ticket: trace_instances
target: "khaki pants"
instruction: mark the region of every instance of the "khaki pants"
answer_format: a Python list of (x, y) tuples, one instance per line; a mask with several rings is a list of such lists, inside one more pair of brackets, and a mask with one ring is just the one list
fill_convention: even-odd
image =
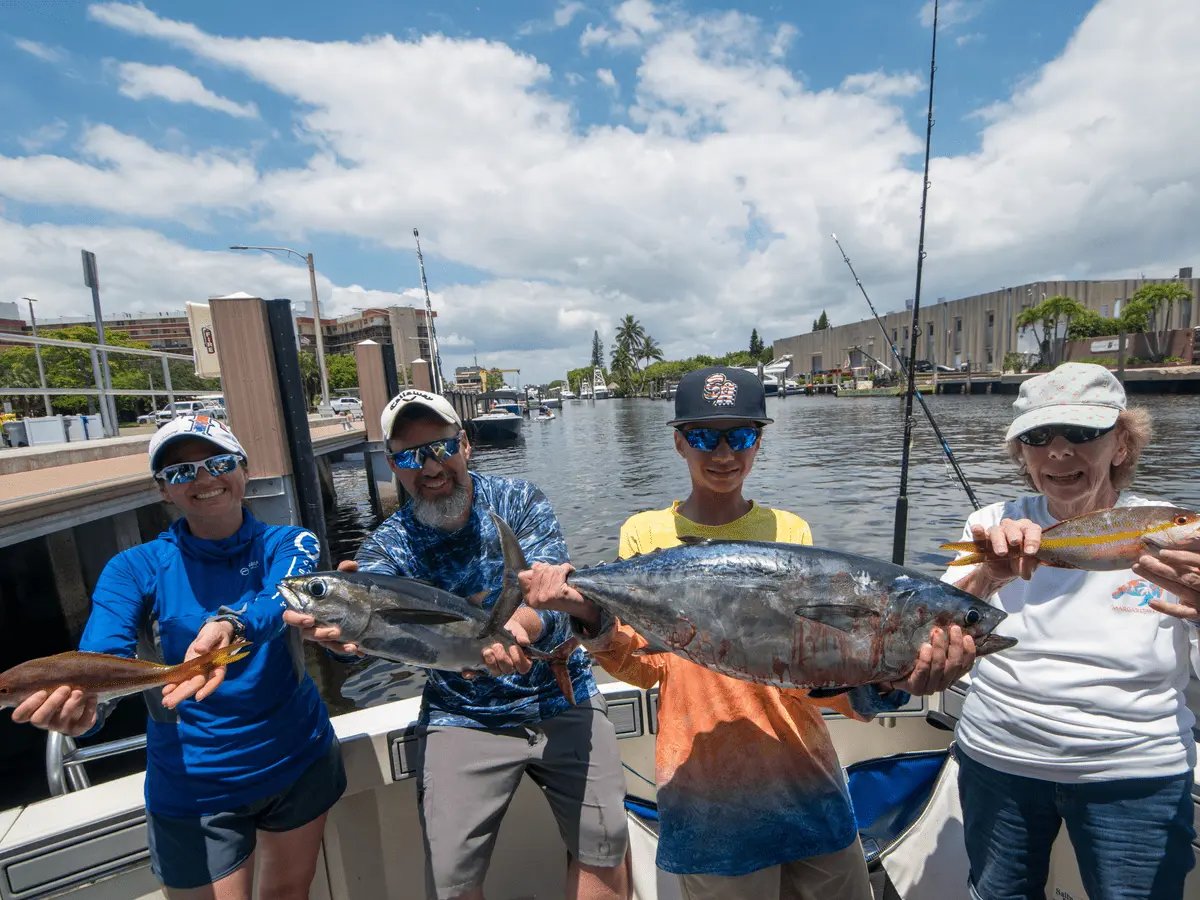
[(846, 848), (837, 852), (795, 861), (733, 877), (710, 875), (681, 875), (680, 881), (686, 900), (872, 900), (872, 891), (861, 845), (857, 838)]

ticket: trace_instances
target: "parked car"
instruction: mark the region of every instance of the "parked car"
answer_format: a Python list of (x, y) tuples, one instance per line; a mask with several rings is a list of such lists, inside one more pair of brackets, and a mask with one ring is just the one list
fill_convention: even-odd
[(360, 399), (356, 397), (345, 396), (332, 398), (330, 405), (335, 414), (355, 413), (362, 414), (362, 403)]
[(223, 405), (212, 404), (210, 401), (190, 400), (188, 401), (177, 401), (168, 404), (154, 414), (154, 420), (158, 426), (165, 424), (180, 416), (189, 415), (208, 415), (214, 418), (222, 419), (226, 417), (226, 412)]

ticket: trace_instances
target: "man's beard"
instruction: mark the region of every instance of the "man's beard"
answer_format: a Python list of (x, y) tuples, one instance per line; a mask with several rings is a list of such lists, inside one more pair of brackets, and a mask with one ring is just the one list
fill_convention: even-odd
[(415, 519), (422, 524), (443, 531), (455, 531), (464, 525), (472, 502), (471, 494), (466, 485), (456, 482), (451, 493), (443, 497), (431, 499), (425, 499), (415, 494), (411, 494), (412, 513)]

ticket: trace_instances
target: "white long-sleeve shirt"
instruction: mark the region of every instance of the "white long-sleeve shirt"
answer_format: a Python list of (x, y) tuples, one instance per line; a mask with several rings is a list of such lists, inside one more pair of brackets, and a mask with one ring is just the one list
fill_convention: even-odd
[[(1194, 716), (1187, 706), (1184, 693), (1193, 667), (1200, 658), (1200, 629), (1147, 606), (1157, 596), (1178, 599), (1129, 570), (1094, 572), (1040, 566), (1028, 582), (1017, 578), (986, 599), (1009, 614), (996, 632), (1019, 640), (1013, 648), (978, 659), (957, 729), (957, 741), (973, 759), (1009, 774), (1068, 783), (1176, 775), (1195, 767)], [(1030, 495), (982, 508), (968, 518), (963, 540), (970, 540), (972, 524), (990, 528), (1005, 518), (1028, 519), (1046, 528), (1056, 523), (1043, 495)], [(1116, 506), (1155, 505), (1152, 501), (1122, 491)], [(942, 580), (955, 583), (971, 572), (973, 567), (949, 567)]]

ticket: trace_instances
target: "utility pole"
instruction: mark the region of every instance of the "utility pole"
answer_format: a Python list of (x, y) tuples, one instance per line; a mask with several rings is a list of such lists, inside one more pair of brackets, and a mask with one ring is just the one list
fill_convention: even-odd
[[(39, 344), (35, 343), (35, 354), (39, 377), (40, 388), (45, 392), (47, 388), (47, 384), (43, 361)], [(29, 304), (32, 335), (36, 340), (38, 334), (33, 304), (37, 302), (37, 298), (23, 297)], [(43, 393), (44, 411), (45, 416), (53, 415), (49, 393)]]
[(105, 431), (107, 437), (119, 437), (119, 429), (112, 392), (111, 374), (108, 361), (104, 328), (100, 303), (98, 269), (95, 254), (85, 250), (81, 251), (85, 285), (91, 289), (98, 343), (98, 354), (99, 376), (97, 387), (100, 392), (99, 403), (101, 410), (102, 421), (107, 420)]
[(419, 266), (426, 304), (427, 325), (429, 333), (430, 345), (432, 385), (434, 393), (441, 393), (443, 389), (440, 354), (437, 342), (430, 296), (428, 289), (419, 237), (418, 229), (414, 227), (413, 233), (416, 244)]

